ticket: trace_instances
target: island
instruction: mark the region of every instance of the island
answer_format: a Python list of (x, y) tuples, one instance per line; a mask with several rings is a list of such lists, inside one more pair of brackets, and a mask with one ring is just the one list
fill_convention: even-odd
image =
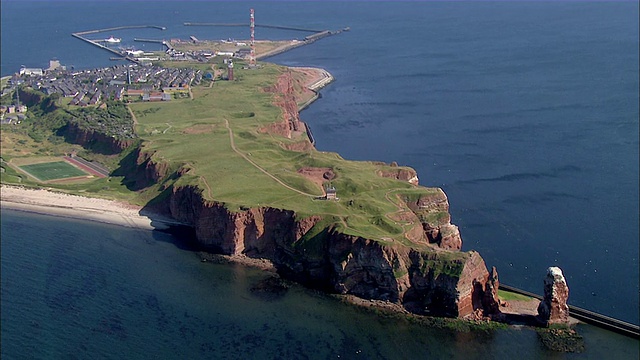
[[(120, 64), (100, 69), (69, 71), (53, 59), (47, 70), (22, 69), (19, 74), (3, 79), (0, 176), (3, 203), (24, 210), (54, 212), (63, 216), (77, 216), (139, 228), (156, 229), (179, 224), (193, 229), (201, 261), (211, 261), (221, 254), (231, 261), (268, 268), (284, 278), (343, 297), (350, 302), (410, 314), (454, 318), (491, 323), (514, 321), (529, 324), (567, 323), (566, 297), (551, 304), (551, 294), (543, 307), (546, 317), (541, 323), (535, 312), (540, 300), (501, 292), (496, 268), (489, 270), (478, 251), (463, 251), (459, 228), (451, 223), (448, 199), (442, 189), (421, 186), (415, 169), (395, 163), (345, 160), (337, 153), (316, 150), (312, 130), (300, 119), (300, 111), (320, 97), (318, 91), (334, 79), (325, 69), (281, 66), (248, 58), (246, 52), (225, 54), (200, 48), (216, 43), (196, 40), (182, 42), (173, 39), (171, 57), (149, 63)], [(260, 47), (268, 54), (293, 44), (276, 42)], [(176, 60), (176, 46), (196, 57)]]

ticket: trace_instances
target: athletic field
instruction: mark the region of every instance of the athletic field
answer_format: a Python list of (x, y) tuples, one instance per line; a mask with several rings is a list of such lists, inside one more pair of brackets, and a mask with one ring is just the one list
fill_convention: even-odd
[(74, 177), (87, 176), (87, 173), (79, 169), (64, 161), (55, 161), (57, 162), (35, 163), (37, 164), (24, 165), (20, 166), (21, 169), (38, 179), (42, 181), (46, 181), (58, 179), (70, 178)]

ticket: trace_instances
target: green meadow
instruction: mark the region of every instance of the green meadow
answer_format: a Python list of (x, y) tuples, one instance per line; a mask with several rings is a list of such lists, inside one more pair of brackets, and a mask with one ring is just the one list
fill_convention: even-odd
[[(139, 137), (135, 144), (155, 161), (166, 164), (172, 173), (181, 170), (181, 177), (168, 177), (142, 190), (130, 191), (126, 172), (134, 169), (116, 171), (108, 178), (46, 185), (70, 193), (118, 199), (141, 205), (160, 200), (168, 186), (197, 185), (205, 199), (222, 203), (231, 211), (264, 206), (292, 210), (301, 218), (318, 214), (324, 219), (305, 241), (322, 237), (324, 228), (331, 226), (344, 233), (388, 243), (394, 242), (419, 247), (423, 245), (413, 243), (408, 233), (421, 233), (421, 223), (405, 216), (410, 211), (402, 199), (418, 200), (421, 196), (438, 193), (438, 189), (417, 187), (405, 182), (379, 176), (380, 171), (391, 172), (403, 169), (372, 161), (350, 161), (333, 152), (321, 152), (314, 149), (299, 151), (288, 150), (309, 140), (304, 132), (297, 133), (290, 139), (266, 130), (272, 124), (283, 121), (283, 110), (273, 103), (279, 95), (265, 90), (275, 85), (278, 78), (287, 68), (265, 62), (255, 69), (245, 69), (239, 61), (234, 70), (235, 80), (209, 82), (191, 88), (192, 96), (175, 98), (166, 102), (135, 102), (128, 104), (136, 120), (135, 131)], [(39, 181), (26, 176), (11, 165), (36, 156), (58, 156), (73, 152), (87, 159), (101, 163), (113, 170), (119, 168), (123, 159), (131, 155), (132, 147), (119, 155), (103, 155), (64, 141), (55, 131), (62, 123), (52, 121), (73, 110), (70, 105), (58, 102), (59, 109), (49, 114), (32, 114), (20, 127), (4, 126), (1, 133), (3, 160), (0, 175), (2, 182), (38, 187), (44, 180), (87, 175), (68, 164), (59, 170), (30, 165), (22, 168), (37, 177)], [(298, 173), (302, 167), (331, 169), (336, 176), (322, 185)], [(443, 212), (422, 212), (419, 219), (436, 225), (448, 215)], [(324, 193), (323, 186), (335, 186), (339, 200), (322, 200)], [(210, 69), (211, 64), (181, 63), (162, 64), (166, 66), (198, 67), (202, 70)], [(50, 133), (40, 132), (36, 138), (29, 129), (39, 129), (39, 124)], [(95, 112), (112, 112), (108, 105), (106, 110), (90, 109)]]
[[(303, 152), (287, 150), (285, 144), (307, 140), (304, 133), (294, 140), (259, 130), (282, 120), (282, 110), (273, 104), (275, 94), (263, 90), (275, 84), (277, 78), (285, 68), (270, 64), (255, 69), (243, 69), (237, 65), (235, 72), (236, 81), (216, 81), (212, 87), (193, 87), (193, 99), (185, 98), (159, 103), (133, 103), (129, 105), (138, 120), (136, 130), (142, 140), (142, 150), (153, 154), (153, 160), (168, 162), (172, 170), (186, 168), (190, 170), (178, 179), (175, 185), (198, 185), (206, 199), (224, 203), (230, 210), (258, 206), (265, 206), (293, 210), (301, 217), (318, 214), (336, 219), (336, 227), (346, 233), (380, 240), (391, 239), (406, 242), (403, 225), (390, 220), (389, 216), (405, 205), (396, 200), (398, 194), (415, 198), (437, 190), (413, 186), (405, 182), (378, 176), (375, 171), (391, 167), (380, 163), (349, 161), (334, 153), (309, 150)], [(322, 188), (296, 172), (303, 167), (331, 167), (337, 176), (330, 183), (336, 187), (339, 201), (317, 200), (324, 194)], [(231, 137), (235, 146), (235, 152), (232, 146)]]

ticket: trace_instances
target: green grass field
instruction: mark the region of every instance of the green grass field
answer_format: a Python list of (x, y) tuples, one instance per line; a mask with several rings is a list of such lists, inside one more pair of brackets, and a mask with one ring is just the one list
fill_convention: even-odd
[[(363, 161), (347, 161), (335, 153), (312, 150), (300, 152), (287, 150), (285, 145), (307, 140), (305, 135), (290, 139), (260, 130), (281, 120), (282, 110), (273, 104), (275, 94), (263, 90), (273, 85), (285, 68), (270, 63), (260, 68), (247, 70), (238, 65), (235, 72), (236, 81), (217, 81), (213, 87), (193, 87), (194, 99), (176, 99), (166, 103), (134, 103), (129, 104), (138, 121), (137, 132), (143, 141), (142, 150), (153, 154), (153, 160), (168, 162), (173, 170), (186, 166), (192, 170), (178, 179), (175, 185), (198, 185), (206, 199), (222, 202), (232, 210), (244, 207), (267, 206), (293, 210), (302, 217), (314, 214), (339, 218), (335, 225), (343, 232), (373, 239), (392, 239), (406, 243), (405, 231), (416, 224), (400, 224), (389, 219), (389, 215), (406, 205), (394, 200), (398, 194), (416, 198), (433, 193), (436, 189), (412, 186), (406, 182), (377, 176), (376, 171), (392, 169), (388, 165)], [(323, 196), (323, 189), (296, 172), (302, 167), (331, 167), (336, 175), (331, 184), (337, 188), (339, 201), (314, 200), (313, 196)], [(232, 149), (230, 134), (233, 138), (237, 152)], [(311, 196), (291, 190), (288, 186)]]
[(502, 299), (506, 301), (531, 301), (535, 300), (534, 298), (527, 296), (511, 292), (504, 290), (498, 290), (498, 296)]
[(19, 166), (22, 170), (32, 175), (41, 181), (45, 181), (83, 176), (87, 176), (88, 174), (81, 170), (64, 161), (41, 163)]
[[(341, 232), (387, 243), (393, 241), (415, 247), (427, 246), (413, 241), (416, 233), (422, 234), (421, 220), (437, 224), (447, 213), (422, 211), (418, 220), (402, 199), (410, 199), (415, 203), (420, 197), (437, 195), (438, 189), (414, 186), (406, 182), (380, 176), (380, 172), (392, 173), (403, 168), (370, 161), (352, 161), (343, 159), (339, 154), (311, 149), (300, 151), (287, 150), (308, 141), (304, 133), (295, 134), (291, 139), (267, 130), (274, 124), (283, 120), (282, 109), (273, 103), (283, 95), (265, 91), (275, 85), (279, 76), (288, 68), (263, 62), (259, 68), (245, 69), (240, 61), (234, 70), (236, 81), (217, 81), (211, 86), (193, 86), (193, 98), (180, 98), (165, 102), (136, 102), (128, 105), (137, 119), (136, 132), (140, 138), (140, 151), (150, 155), (153, 162), (162, 163), (173, 172), (182, 169), (181, 176), (160, 179), (159, 183), (135, 192), (128, 190), (122, 178), (98, 179), (82, 184), (61, 183), (53, 185), (60, 190), (120, 199), (143, 205), (160, 195), (167, 186), (197, 185), (205, 199), (222, 203), (231, 211), (264, 206), (294, 211), (300, 219), (312, 215), (323, 216), (323, 227), (332, 226)], [(66, 162), (56, 161), (21, 166), (22, 170), (43, 181), (88, 175)], [(338, 202), (315, 199), (324, 194), (323, 188), (297, 172), (303, 167), (330, 168), (336, 176), (330, 182), (337, 190)], [(18, 159), (31, 156), (43, 149), (44, 144), (32, 142), (26, 135), (3, 136), (3, 149), (6, 155)], [(9, 173), (9, 167), (2, 177), (3, 181), (26, 184), (36, 181), (20, 174)], [(67, 153), (70, 149), (50, 145), (46, 154)], [(174, 66), (209, 68), (210, 64), (169, 63)], [(117, 167), (119, 159), (102, 157), (101, 162), (110, 161), (112, 167)]]

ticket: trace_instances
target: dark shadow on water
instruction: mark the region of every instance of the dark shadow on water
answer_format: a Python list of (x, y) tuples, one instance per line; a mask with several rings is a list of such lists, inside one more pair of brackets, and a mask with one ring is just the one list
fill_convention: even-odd
[(504, 314), (504, 323), (511, 325), (522, 325), (536, 327), (543, 325), (538, 319), (535, 315), (521, 314)]
[(161, 222), (152, 220), (151, 225), (155, 228), (151, 233), (154, 240), (172, 244), (181, 250), (191, 251), (196, 252), (202, 249), (197, 245), (195, 231), (192, 227), (184, 225), (169, 225), (165, 222)]

